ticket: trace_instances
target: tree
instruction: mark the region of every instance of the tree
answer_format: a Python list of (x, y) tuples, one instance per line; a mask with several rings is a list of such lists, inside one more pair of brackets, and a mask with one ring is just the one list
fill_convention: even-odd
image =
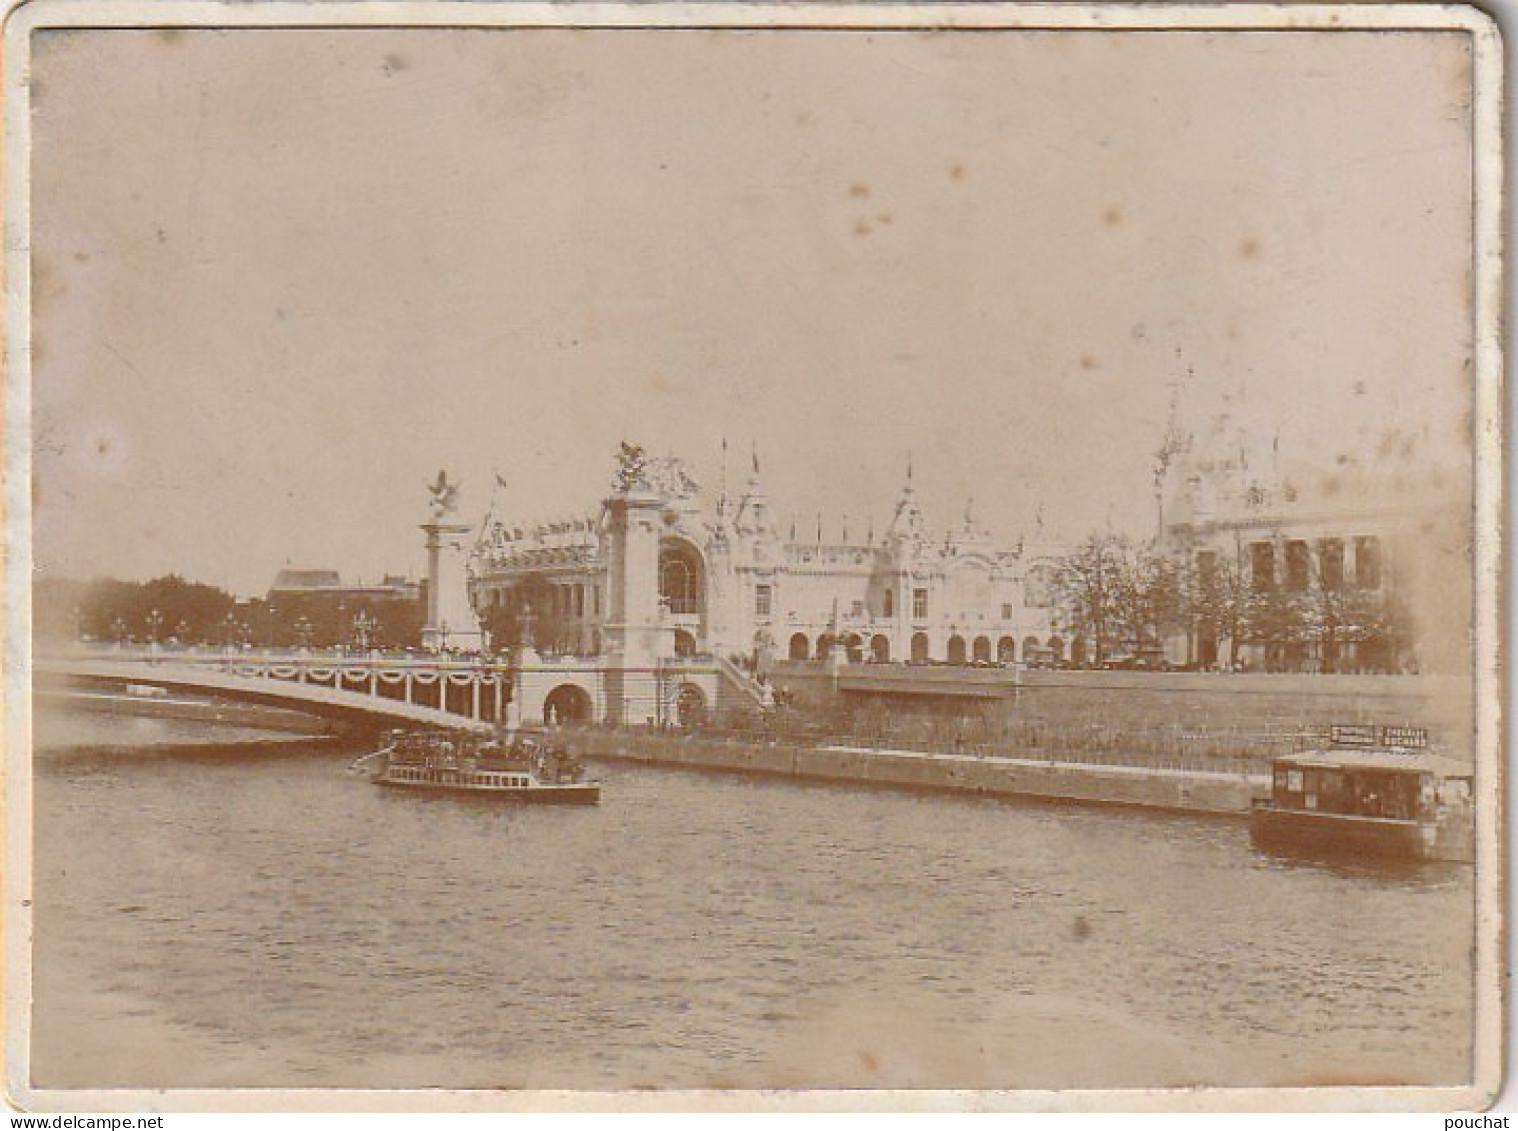
[(1129, 575), (1118, 591), (1123, 610), (1122, 622), (1130, 639), (1139, 646), (1160, 647), (1167, 638), (1185, 631), (1189, 627), (1195, 602), (1193, 578), (1185, 566), (1150, 546), (1141, 549), (1132, 556), (1128, 565)]
[(1349, 585), (1339, 575), (1325, 575), (1323, 569), (1316, 569), (1311, 586), (1299, 597), (1297, 622), (1302, 640), (1313, 646), (1318, 658), (1319, 670), (1326, 673), (1344, 671), (1347, 646), (1353, 645), (1357, 654), (1353, 667), (1387, 671), (1401, 670), (1401, 656), (1410, 649), (1413, 635), (1410, 616), (1401, 589), (1388, 569), (1378, 590)]
[(481, 617), (481, 623), (488, 635), (492, 647), (498, 650), (519, 647), (529, 643), (538, 650), (547, 652), (570, 651), (577, 643), (574, 634), (575, 621), (560, 611), (558, 590), (544, 574), (529, 574), (507, 591), (505, 603), (488, 605)]
[(237, 604), (233, 595), (215, 587), (188, 581), (177, 575), (171, 574), (143, 583), (97, 578), (77, 590), (77, 632), (102, 640), (175, 638), (184, 643), (214, 642), (222, 634), (225, 617)]
[(1123, 639), (1133, 605), (1132, 588), (1134, 578), (1133, 551), (1127, 540), (1115, 535), (1089, 537), (1075, 552), (1058, 561), (1053, 579), (1056, 607), (1062, 628), (1078, 639), (1090, 640), (1092, 647), (1092, 660), (1098, 667), (1104, 663), (1113, 644)]
[(1211, 559), (1207, 568), (1198, 570), (1195, 581), (1194, 613), (1199, 640), (1210, 641), (1210, 647), (1200, 647), (1198, 660), (1205, 665), (1215, 662), (1217, 657), (1206, 653), (1215, 649), (1218, 642), (1227, 638), (1229, 650), (1226, 667), (1233, 668), (1239, 664), (1239, 649), (1249, 635), (1253, 604), (1253, 595), (1248, 578), (1236, 560), (1224, 557)]

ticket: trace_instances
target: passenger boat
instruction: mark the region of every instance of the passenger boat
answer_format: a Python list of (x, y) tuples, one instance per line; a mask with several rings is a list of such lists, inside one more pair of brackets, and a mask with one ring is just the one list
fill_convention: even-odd
[(584, 779), (584, 769), (555, 737), (523, 734), (509, 744), (498, 738), (485, 738), (444, 730), (391, 732), (383, 746), (354, 765), (377, 760), (371, 779), (375, 784), (405, 788), (488, 794), (526, 802), (595, 805), (600, 799), (600, 782)]
[(1426, 733), (1419, 728), (1333, 727), (1328, 744), (1279, 757), (1272, 762), (1272, 791), (1269, 798), (1255, 800), (1251, 812), (1251, 838), (1256, 847), (1280, 855), (1324, 854), (1468, 862), (1474, 860), (1473, 766), (1426, 750)]

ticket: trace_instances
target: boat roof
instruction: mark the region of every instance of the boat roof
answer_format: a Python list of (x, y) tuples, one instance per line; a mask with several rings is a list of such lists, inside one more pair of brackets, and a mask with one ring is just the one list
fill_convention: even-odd
[(1309, 767), (1378, 770), (1390, 772), (1427, 773), (1443, 778), (1469, 778), (1474, 776), (1474, 766), (1470, 763), (1431, 753), (1423, 749), (1400, 747), (1376, 748), (1330, 748), (1310, 750), (1282, 756), (1275, 760), (1279, 764)]

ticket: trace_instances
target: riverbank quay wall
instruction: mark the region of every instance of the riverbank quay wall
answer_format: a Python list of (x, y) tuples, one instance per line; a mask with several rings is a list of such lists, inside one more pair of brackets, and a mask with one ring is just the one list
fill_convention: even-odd
[(1471, 683), (1457, 678), (1425, 676), (1182, 673), (987, 669), (893, 665), (850, 665), (831, 672), (813, 663), (783, 663), (766, 673), (800, 720), (815, 721), (832, 734), (854, 734), (871, 744), (973, 749), (985, 753), (1037, 750), (1040, 756), (1067, 751), (1079, 761), (1100, 760), (1106, 751), (1123, 760), (1142, 757), (1202, 764), (1260, 763), (1289, 750), (1299, 736), (1324, 732), (1336, 722), (1417, 726), (1427, 728), (1431, 747), (1453, 758), (1474, 761), (1474, 715)]
[(626, 730), (588, 730), (575, 735), (575, 752), (589, 760), (618, 761), (824, 782), (840, 782), (920, 790), (1035, 799), (1048, 802), (1114, 805), (1213, 815), (1247, 814), (1253, 797), (1269, 793), (1269, 776), (1130, 766), (1084, 764), (1019, 758), (828, 745), (823, 746)]

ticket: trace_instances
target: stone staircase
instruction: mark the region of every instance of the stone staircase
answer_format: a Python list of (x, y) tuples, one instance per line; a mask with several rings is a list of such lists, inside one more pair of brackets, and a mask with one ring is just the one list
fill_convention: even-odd
[(726, 657), (713, 656), (713, 666), (718, 674), (716, 709), (720, 715), (755, 713), (763, 710), (768, 702), (764, 685)]

